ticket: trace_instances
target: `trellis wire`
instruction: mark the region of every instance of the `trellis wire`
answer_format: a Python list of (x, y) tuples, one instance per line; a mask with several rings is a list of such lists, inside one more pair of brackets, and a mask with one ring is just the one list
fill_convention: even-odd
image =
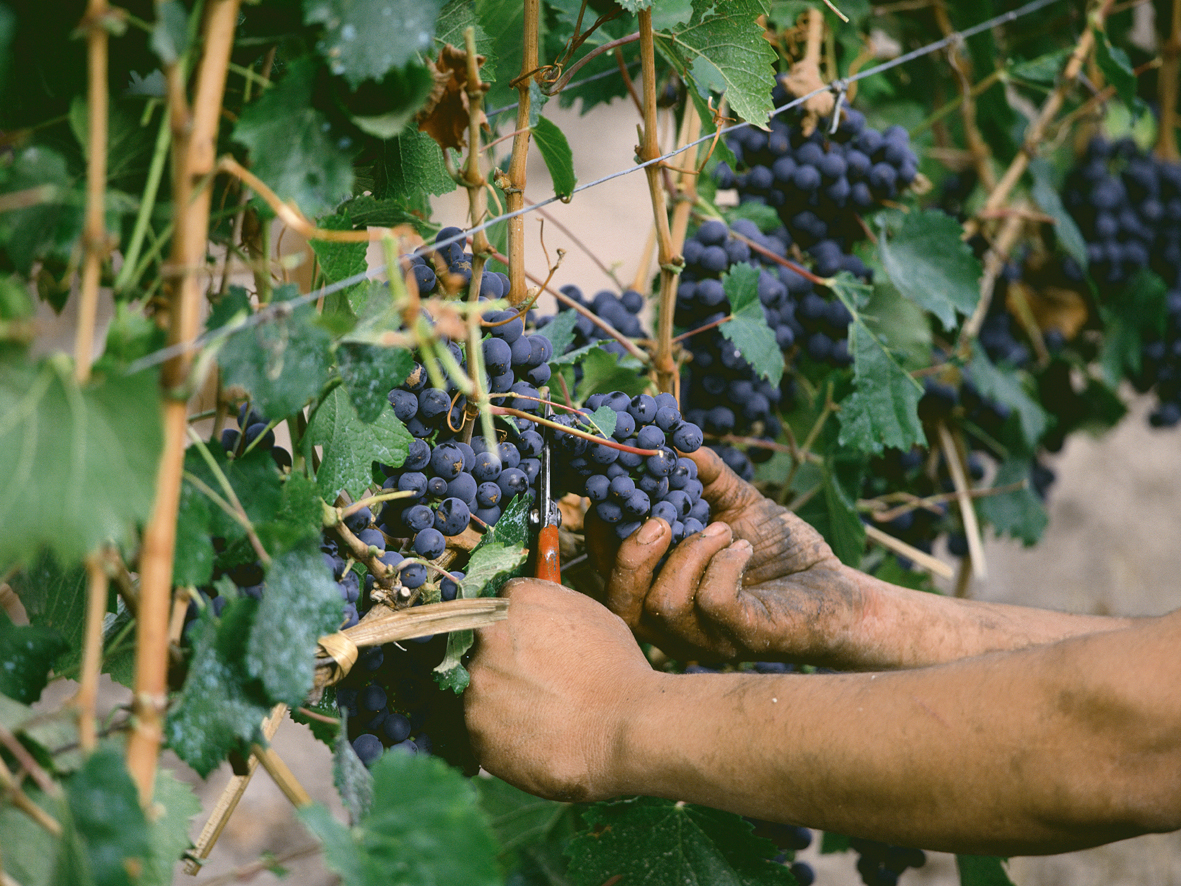
[[(887, 71), (936, 52), (984, 31), (1012, 22), (1063, 0), (1034, 0), (1018, 8), (999, 15), (845, 78), (838, 78), (771, 111), (769, 118), (777, 116), (802, 104), (814, 96), (831, 91), (841, 94), (853, 83)], [(238, 331), (261, 323), (273, 317), (371, 279), (389, 270), (389, 263), (383, 263), (302, 296), (263, 307), (240, 324), (207, 332), (192, 342), (172, 345), (141, 358), (129, 366), (127, 374), (133, 374)], [(691, 148), (753, 124), (742, 121), (672, 150), (664, 154), (575, 187), (570, 196), (667, 160)], [(510, 213), (500, 215), (435, 244), (434, 249), (465, 241), (472, 234), (562, 200), (559, 196), (552, 196)], [(579, 83), (607, 76), (605, 72), (587, 78)]]

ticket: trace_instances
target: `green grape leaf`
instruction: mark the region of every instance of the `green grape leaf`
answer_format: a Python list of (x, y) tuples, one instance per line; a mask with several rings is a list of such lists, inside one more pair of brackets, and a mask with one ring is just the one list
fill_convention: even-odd
[(346, 732), (341, 729), (334, 743), (333, 766), (334, 783), (351, 822), (355, 824), (365, 817), (372, 807), (374, 796), (373, 778), (354, 750)]
[[(77, 735), (76, 721), (67, 717), (46, 717), (44, 712), (37, 711), (0, 693), (0, 725), (21, 739), (43, 766), (58, 772), (73, 771), (81, 761), (81, 756), (68, 750), (77, 746)], [(0, 804), (0, 809), (4, 809), (6, 804)]]
[(827, 854), (832, 854), (840, 852), (847, 852), (851, 850), (851, 840), (848, 836), (834, 832), (824, 831), (822, 837), (820, 851), (822, 855)]
[[(503, 849), (500, 857), (511, 872), (507, 882), (517, 884), (535, 883), (547, 886), (569, 886), (570, 881), (565, 874), (568, 863), (563, 854), (565, 847), (577, 831), (577, 807), (571, 804), (544, 800), (520, 790), (496, 777), (472, 779), (479, 794), (480, 807), (484, 810)], [(538, 871), (537, 879), (530, 878), (527, 872)]]
[[(224, 344), (219, 354), (219, 363), (223, 368), (225, 384), (243, 386), (251, 395), (253, 408), (269, 419), (281, 419), (300, 410), (318, 393), (328, 375), (331, 364), (330, 334), (318, 324), (314, 304), (303, 304), (289, 310), (273, 312), (260, 321), (234, 331)], [(291, 284), (279, 288), (274, 294), (276, 302), (286, 301), (299, 295), (297, 287)]]
[(974, 502), (980, 519), (992, 525), (997, 535), (1008, 535), (1021, 540), (1025, 546), (1032, 546), (1039, 541), (1049, 521), (1045, 506), (1030, 486), (1031, 480), (1031, 464), (1027, 458), (1012, 458), (999, 465), (992, 487), (998, 489), (1020, 483), (1025, 484), (1020, 488), (983, 497)]
[(879, 259), (890, 280), (902, 295), (934, 314), (946, 330), (954, 327), (957, 313), (966, 316), (972, 313), (979, 299), (979, 281), (983, 271), (980, 262), (962, 239), (962, 228), (954, 218), (938, 210), (927, 210), (906, 214), (893, 236), (887, 236), (884, 224), (878, 242)]
[(1009, 75), (1015, 80), (1049, 89), (1054, 86), (1071, 53), (1070, 49), (1063, 48), (1049, 52), (1031, 59), (1008, 66)]
[[(327, 283), (334, 283), (367, 271), (366, 255), (368, 244), (364, 242), (349, 243), (317, 239), (309, 241)], [(354, 223), (347, 211), (343, 208), (336, 214), (320, 218), (317, 222), (318, 227), (329, 230), (350, 231), (354, 229)]]
[[(206, 453), (236, 495), (248, 519), (264, 544), (290, 541), (288, 522), (279, 520), (283, 500), (282, 477), (269, 453), (256, 450), (240, 458), (231, 460), (219, 443), (191, 447), (185, 452), (184, 477), (177, 521), (177, 545), (173, 579), (177, 584), (198, 586), (210, 583), (215, 557), (210, 537), (222, 537), (228, 544), (246, 541), (246, 529), (215, 500), (209, 497), (210, 492), (218, 496), (222, 503), (228, 504), (221, 480), (206, 459)], [(306, 523), (300, 535), (306, 534)], [(274, 555), (278, 550), (267, 550)]]
[(114, 313), (107, 330), (106, 341), (103, 353), (92, 366), (92, 373), (114, 376), (125, 374), (130, 364), (165, 347), (167, 343), (166, 333), (137, 306), (133, 306), (123, 301), (117, 301), (114, 306)]
[(572, 152), (566, 137), (556, 125), (547, 118), (541, 117), (533, 126), (533, 139), (552, 179), (555, 195), (565, 200), (571, 196), (577, 180), (574, 169)]
[(1048, 426), (1048, 417), (1046, 411), (1028, 389), (1034, 384), (1027, 374), (1013, 369), (1005, 369), (995, 366), (989, 359), (983, 349), (978, 347), (974, 352), (972, 360), (967, 369), (970, 378), (981, 394), (1012, 409), (1018, 416), (1026, 449), (1030, 451), (1034, 450)]
[[(343, 730), (336, 698), (335, 686), (326, 686), (318, 701), (305, 700), (300, 708), (292, 710), (291, 714), (293, 721), (307, 726), (315, 739), (332, 748), (336, 747), (336, 740)], [(331, 719), (335, 722), (328, 723), (301, 713), (301, 708)]]
[(64, 567), (61, 561), (48, 549), (42, 548), (26, 567), (12, 577), (11, 586), (21, 600), (31, 625), (53, 631), (65, 641), (66, 648), (53, 663), (55, 669), (61, 672), (81, 662), (81, 651), (85, 622), (86, 600), (86, 571), (80, 566)]
[(336, 352), (338, 367), (350, 400), (360, 420), (367, 424), (373, 423), (385, 412), (389, 411), (388, 395), (391, 389), (401, 384), (406, 378), (414, 365), (413, 355), (406, 349), (346, 341), (339, 344)]
[(776, 209), (768, 205), (751, 201), (740, 203), (736, 206), (725, 209), (723, 213), (726, 223), (731, 226), (738, 220), (748, 220), (754, 222), (763, 233), (769, 233), (778, 229), (783, 223)]
[(135, 640), (133, 617), (121, 598), (118, 598), (116, 612), (107, 614), (104, 620), (103, 633), (103, 649), (102, 672), (108, 675), (115, 682), (130, 689), (134, 687)]
[(37, 701), (48, 682), (48, 676), (55, 659), (69, 648), (64, 638), (56, 630), (36, 625), (15, 626), (4, 610), (0, 609), (0, 688), (0, 692), (24, 704), (31, 704)]
[(775, 386), (779, 386), (785, 367), (784, 357), (777, 343), (774, 331), (769, 327), (758, 293), (758, 283), (761, 273), (757, 266), (746, 264), (740, 264), (732, 267), (722, 278), (723, 288), (731, 306), (731, 319), (719, 327), (723, 337), (732, 342), (754, 371)]
[(964, 855), (956, 855), (956, 864), (959, 875), (961, 886), (1015, 886), (1004, 868), (1004, 859), (995, 857)]
[(152, 504), (155, 474), (143, 466), (157, 464), (162, 445), (156, 378), (150, 372), (99, 380), (80, 389), (68, 360), (59, 356), (34, 365), (12, 360), (0, 362), (0, 452), (6, 453), (7, 471), (0, 485), (0, 565), (24, 563), (44, 545), (68, 563), (77, 562), (104, 541), (123, 539), (135, 521), (147, 519)]
[[(525, 562), (527, 550), (519, 544), (505, 543), (495, 540), (486, 544), (482, 543), (472, 552), (466, 569), (465, 576), (460, 582), (462, 598), (470, 598), (494, 596), (508, 579), (517, 573), (518, 568)], [(527, 499), (519, 496), (513, 503), (527, 503)], [(493, 530), (501, 528), (499, 519)]]
[[(520, 574), (520, 568), (527, 558), (527, 550), (519, 545), (508, 545), (482, 540), (470, 556), (465, 575), (460, 582), (459, 598), (469, 599), (482, 596), (494, 596), (508, 579)], [(450, 631), (447, 640), (447, 648), (444, 658), (434, 669), (435, 680), (440, 687), (461, 694), (467, 687), (470, 677), (462, 663), (462, 658), (470, 649), (474, 641), (474, 630)], [(485, 538), (500, 528), (504, 515), (487, 534)], [(515, 498), (513, 504), (528, 502), (524, 497)]]
[(104, 746), (95, 751), (66, 783), (66, 806), (69, 812), (65, 818), (54, 883), (65, 886), (87, 883), (96, 886), (127, 886), (140, 881), (132, 878), (131, 872), (139, 870), (150, 861), (152, 853), (151, 831), (139, 802), (136, 787), (125, 767), (122, 756), (114, 748)]
[(441, 148), (430, 136), (420, 132), (408, 132), (382, 143), (379, 164), (381, 179), (373, 195), (379, 200), (397, 198), (408, 202), (411, 206), (432, 196), (441, 196), (455, 190), (456, 183), (447, 172)]
[(340, 76), (355, 90), (365, 80), (382, 80), (388, 72), (415, 60), (432, 45), (436, 19), (443, 5), (442, 0), (303, 0), (304, 24), (322, 24), (324, 30), (317, 47), (333, 74)]
[(325, 864), (351, 886), (421, 886), (425, 884), (463, 884), (467, 886), (493, 886), (502, 882), (497, 863), (497, 845), (487, 820), (477, 805), (474, 786), (459, 773), (435, 756), (387, 753), (373, 767), (374, 804), (366, 816), (350, 828), (337, 821), (325, 807), (314, 805), (298, 810), (302, 821), (324, 843)]
[(572, 309), (568, 310), (560, 310), (543, 329), (543, 334), (550, 340), (553, 350), (554, 359), (565, 354), (575, 339), (575, 328), (580, 315)]
[(609, 406), (604, 404), (594, 411), (586, 420), (605, 437), (611, 437), (614, 433), (618, 419), (618, 413)]
[(250, 744), (265, 741), (260, 725), (270, 712), (271, 706), (247, 671), (244, 660), (246, 646), (258, 604), (252, 598), (231, 600), (216, 621), (209, 606), (202, 610), (192, 635), (193, 653), (188, 674), (179, 696), (166, 719), (164, 733), (168, 746), (204, 779), (233, 750), (248, 752)]
[(319, 543), (324, 513), (323, 504), (315, 482), (301, 473), (295, 473), (283, 478), (279, 505), (273, 517), (261, 520), (254, 526), (266, 550), (274, 556), (297, 547), (303, 542), (314, 539)]
[(854, 361), (855, 392), (841, 400), (839, 415), (841, 428), (838, 442), (840, 446), (851, 446), (861, 452), (876, 453), (889, 446), (905, 450), (925, 439), (916, 406), (922, 394), (922, 386), (905, 371), (882, 341), (870, 331), (858, 309), (858, 292), (845, 281), (838, 280), (832, 288), (853, 315), (854, 319), (849, 328), (850, 351)]
[(188, 39), (188, 18), (184, 5), (178, 0), (163, 0), (155, 7), (157, 19), (151, 33), (150, 45), (164, 67), (176, 63), (186, 50)]
[(1032, 193), (1034, 200), (1043, 211), (1054, 220), (1054, 229), (1058, 242), (1066, 253), (1078, 263), (1079, 268), (1088, 268), (1088, 260), (1085, 240), (1076, 223), (1063, 204), (1059, 193), (1052, 180), (1052, 166), (1041, 158), (1030, 161), (1029, 170), (1034, 182)]
[(344, 389), (338, 388), (329, 393), (316, 411), (309, 430), (312, 444), (322, 446), (324, 455), (316, 479), (322, 498), (332, 502), (343, 488), (354, 499), (360, 498), (373, 481), (373, 466), (375, 462), (397, 467), (404, 462), (412, 437), (390, 409), (384, 410), (375, 421), (368, 423), (362, 421)]
[(266, 575), (266, 589), (255, 616), (245, 653), (245, 664), (248, 674), (260, 681), (269, 699), (296, 707), (302, 704), (313, 681), (315, 643), (319, 637), (337, 630), (341, 622), (341, 599), (335, 583), (321, 556), (318, 546), (288, 551), (273, 561)]
[(481, 79), (489, 83), (497, 82), (492, 40), (479, 22), (473, 4), (468, 0), (450, 0), (442, 9), (435, 24), (435, 42), (440, 45), (451, 45), (461, 49), (465, 44), (465, 32), (468, 27), (473, 28), (477, 53), (486, 57), (480, 69)]
[(23, 207), (0, 213), (0, 247), (4, 248), (16, 271), (27, 277), (38, 260), (49, 257), (68, 260), (73, 247), (82, 233), (84, 199), (81, 182), (70, 174), (65, 158), (51, 149), (37, 145), (19, 151), (11, 162), (0, 173), (0, 194), (24, 193)]
[(149, 836), (151, 843), (151, 852), (139, 882), (143, 886), (168, 886), (173, 882), (174, 866), (191, 844), (188, 834), (190, 820), (201, 812), (201, 803), (192, 786), (176, 778), (169, 770), (161, 768), (156, 773), (152, 812), (160, 814), (149, 822)]
[(922, 308), (910, 301), (901, 297), (889, 280), (880, 279), (875, 281), (871, 295), (861, 308), (861, 315), (869, 328), (900, 360), (904, 366), (925, 366), (930, 360), (933, 339), (931, 326)]
[(854, 567), (859, 566), (865, 551), (866, 531), (856, 507), (856, 492), (860, 484), (864, 463), (860, 460), (834, 458), (831, 454), (826, 458), (823, 485), (823, 496), (828, 518), (825, 536), (830, 542), (833, 551), (844, 564)]
[(1125, 371), (1134, 376), (1140, 371), (1144, 339), (1157, 339), (1163, 336), (1168, 316), (1166, 284), (1158, 275), (1142, 269), (1123, 288), (1099, 308), (1105, 329), (1100, 358), (1104, 378), (1112, 388), (1118, 384)]
[[(301, 58), (290, 63), (283, 78), (244, 109), (233, 131), (233, 138), (251, 152), (251, 169), (284, 201), (292, 201), (307, 217), (315, 217), (333, 209), (351, 193), (353, 182), (353, 168), (349, 152), (342, 149), (328, 117), (314, 107), (312, 99), (317, 67), (311, 59)], [(269, 216), (271, 209), (257, 199), (260, 210)]]
[(430, 94), (435, 82), (431, 68), (416, 62), (410, 62), (404, 66), (390, 69), (380, 81), (366, 81), (351, 93), (341, 88), (333, 89), (338, 104), (346, 110), (351, 121), (364, 132), (379, 139), (393, 138), (403, 133)]
[[(3, 859), (5, 875), (20, 886), (49, 886), (53, 878), (55, 858), (59, 841), (25, 812), (9, 802), (0, 804), (0, 833), (4, 838), (6, 851), (9, 845), (21, 847), (19, 852), (5, 851)], [(59, 820), (62, 816), (61, 803), (47, 797), (33, 785), (25, 783), (24, 792), (34, 803)], [(4, 13), (0, 6), (0, 18)]]
[(507, 505), (495, 525), (485, 532), (469, 558), (469, 571), (465, 579), (466, 587), (462, 582), (460, 592), (464, 598), (496, 596), (505, 582), (519, 573), (509, 572), (489, 577), (474, 577), (470, 571), (470, 564), (480, 550), (486, 547), (498, 546), (513, 549), (523, 549), (529, 547), (532, 535), (529, 519), (530, 503), (526, 496), (515, 496)]
[(577, 886), (599, 886), (617, 875), (624, 883), (642, 883), (646, 886), (679, 886), (686, 883), (708, 883), (712, 886), (792, 886), (794, 879), (785, 867), (770, 860), (778, 851), (771, 841), (754, 836), (752, 825), (737, 814), (655, 798), (639, 798), (594, 804), (583, 814), (585, 830), (569, 844), (570, 875)]
[(424, 235), (429, 231), (428, 223), (414, 212), (408, 204), (399, 199), (387, 199), (379, 200), (367, 194), (355, 197), (340, 206), (340, 211), (348, 213), (354, 225), (361, 227), (371, 226), (376, 227), (393, 227), (403, 224), (413, 225), (420, 234)]
[(1121, 100), (1129, 110), (1134, 110), (1138, 104), (1137, 89), (1137, 79), (1127, 53), (1121, 48), (1113, 45), (1108, 38), (1107, 34), (1097, 28), (1092, 28), (1095, 41), (1095, 58), (1100, 70), (1105, 78), (1115, 89)]
[(0, 94), (6, 89), (11, 72), (12, 61), (13, 57), (12, 50), (12, 45), (17, 29), (16, 13), (8, 7), (0, 7)]
[(640, 394), (647, 389), (648, 381), (642, 374), (642, 364), (631, 355), (622, 357), (604, 350), (599, 343), (591, 346), (582, 361), (583, 377), (577, 391), (577, 399), (582, 402), (592, 393), (601, 392), (622, 391), (630, 395)]
[(703, 98), (711, 92), (724, 92), (731, 108), (742, 118), (756, 125), (764, 126), (772, 108), (771, 95), (774, 79), (775, 51), (765, 37), (758, 17), (768, 13), (768, 4), (762, 0), (734, 0), (720, 5), (708, 0), (694, 0), (691, 20), (655, 34), (655, 43), (686, 81), (691, 83)]

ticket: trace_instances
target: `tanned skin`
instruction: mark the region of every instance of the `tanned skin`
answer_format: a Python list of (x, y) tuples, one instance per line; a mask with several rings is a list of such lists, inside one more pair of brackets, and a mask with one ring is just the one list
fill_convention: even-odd
[[(536, 795), (590, 801), (635, 793), (699, 803), (754, 816), (931, 849), (1005, 855), (1063, 852), (1181, 826), (1181, 611), (1153, 619), (1108, 619), (952, 599), (896, 587), (843, 566), (815, 530), (735, 476), (710, 452), (693, 455), (717, 521), (675, 549), (655, 580), (652, 572), (670, 544), (669, 526), (653, 519), (619, 547), (593, 525), (587, 533), (592, 552), (611, 569), (602, 603), (550, 583), (524, 579), (509, 583), (509, 619), (480, 631), (465, 712), (477, 753), (485, 769)], [(683, 658), (809, 662), (862, 673), (831, 675), (669, 675), (652, 670), (635, 637)]]

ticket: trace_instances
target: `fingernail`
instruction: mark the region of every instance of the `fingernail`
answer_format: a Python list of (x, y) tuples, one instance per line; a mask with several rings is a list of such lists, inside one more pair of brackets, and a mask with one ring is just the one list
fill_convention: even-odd
[(727, 524), (721, 521), (712, 523), (702, 531), (702, 537), (716, 537), (729, 531), (729, 528)]
[(664, 522), (658, 519), (650, 519), (644, 523), (635, 536), (637, 542), (642, 545), (651, 545), (661, 538), (664, 533)]

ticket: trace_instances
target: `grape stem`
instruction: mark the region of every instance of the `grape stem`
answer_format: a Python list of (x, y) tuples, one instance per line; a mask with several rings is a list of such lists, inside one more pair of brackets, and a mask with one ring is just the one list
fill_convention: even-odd
[(1162, 40), (1162, 66), (1158, 76), (1158, 93), (1161, 115), (1158, 127), (1158, 137), (1155, 149), (1156, 156), (1172, 164), (1181, 159), (1176, 137), (1177, 109), (1179, 95), (1178, 82), (1181, 71), (1181, 0), (1173, 0), (1171, 19), (1166, 38)]
[(87, 601), (81, 677), (78, 691), (74, 701), (78, 717), (79, 743), (84, 754), (89, 755), (97, 748), (95, 704), (96, 705), (103, 649), (103, 622), (106, 614), (109, 583), (104, 549), (100, 549), (87, 555), (85, 563), (87, 579)]
[[(996, 187), (997, 181), (991, 158), (991, 153), (977, 126), (974, 95), (970, 75), (970, 66), (963, 56), (960, 43), (952, 42), (948, 49), (948, 63), (960, 84), (960, 99), (959, 104), (962, 126), (967, 149), (984, 190), (988, 192)], [(945, 37), (951, 37), (955, 32), (945, 4), (936, 3), (933, 10), (937, 24)]]
[[(656, 350), (653, 359), (660, 391), (675, 393), (678, 374), (672, 355), (673, 320), (677, 282), (683, 263), (682, 256), (675, 254), (668, 215), (660, 164), (650, 164), (645, 170), (656, 229), (660, 272), (659, 311)], [(659, 157), (655, 60), (653, 29), (651, 8), (638, 10), (642, 69), (643, 113), (642, 142), (638, 156), (641, 163)]]
[[(644, 362), (648, 362), (648, 355), (631, 340), (625, 336), (608, 323), (600, 318), (584, 306), (558, 290), (553, 289), (545, 282), (530, 274), (529, 279), (539, 286), (541, 290), (549, 293), (560, 303), (574, 310), (588, 319), (610, 337), (621, 344), (631, 355)], [(507, 258), (499, 253), (494, 251), (491, 256), (501, 262), (508, 262)]]
[[(1007, 170), (989, 194), (982, 207), (982, 211), (994, 210), (1005, 204), (1014, 188), (1027, 169), (1030, 161), (1038, 152), (1038, 148), (1045, 140), (1046, 129), (1063, 106), (1068, 92), (1073, 86), (1095, 45), (1095, 34), (1104, 28), (1107, 15), (1115, 0), (1103, 0), (1091, 16), (1067, 62), (1058, 83), (1026, 130), (1021, 149), (1016, 153)], [(965, 225), (964, 239), (968, 239), (980, 231), (981, 225), (979, 219), (971, 219)]]
[(89, 380), (93, 349), (101, 270), (108, 252), (104, 200), (107, 171), (108, 109), (108, 82), (109, 22), (105, 21), (110, 12), (108, 0), (90, 0), (82, 26), (87, 35), (88, 65), (88, 124), (87, 171), (83, 266), (80, 291), (78, 324), (75, 339), (75, 375), (79, 384), (84, 384)]
[[(506, 190), (506, 202), (510, 213), (523, 209), (527, 174), (527, 159), (531, 133), (530, 123), (531, 107), (530, 85), (539, 65), (540, 0), (523, 0), (522, 59), (520, 73), (517, 79), (518, 101), (516, 129), (508, 172), (509, 186)], [(510, 284), (509, 301), (516, 304), (526, 299), (525, 270), (525, 233), (523, 216), (517, 215), (508, 221), (508, 249), (510, 258), (505, 263), (509, 270)]]
[(495, 415), (509, 415), (531, 421), (537, 424), (624, 452), (646, 456), (660, 455), (659, 450), (644, 449), (617, 442), (609, 438), (599, 437), (582, 430), (565, 426), (556, 422), (533, 415), (524, 411), (506, 407), (499, 407), (493, 406), (492, 410)]
[(217, 132), (240, 0), (211, 0), (205, 6), (205, 30), (200, 61), (195, 77), (195, 98), (191, 114), (185, 94), (184, 66), (180, 58), (164, 67), (174, 150), (172, 193), (174, 218), (172, 238), (170, 296), (161, 313), (168, 326), (168, 344), (179, 351), (164, 364), (161, 380), (167, 395), (163, 408), (163, 447), (157, 475), (155, 500), (143, 534), (140, 559), (141, 601), (137, 622), (132, 731), (126, 749), (129, 773), (136, 785), (141, 806), (147, 808), (152, 801), (166, 704), (172, 572), (187, 427), (187, 399), (177, 393), (185, 390), (193, 360), (190, 347), (200, 334), (202, 297), (201, 280), (206, 252)]
[(720, 326), (732, 320), (734, 315), (727, 315), (704, 325), (676, 336), (672, 339), (673, 343), (679, 343), (693, 336), (698, 334)]

